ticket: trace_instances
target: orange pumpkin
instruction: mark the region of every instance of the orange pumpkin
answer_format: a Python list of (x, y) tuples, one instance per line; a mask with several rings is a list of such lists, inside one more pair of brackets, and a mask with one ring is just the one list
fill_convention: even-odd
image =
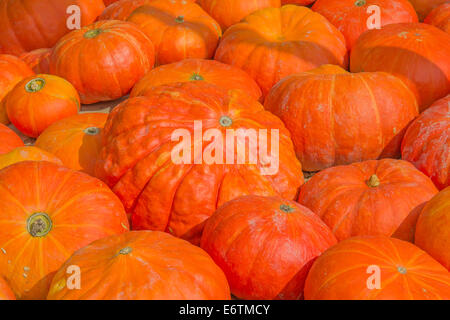
[(128, 21), (135, 23), (152, 41), (155, 46), (157, 65), (166, 64), (175, 62), (190, 58), (212, 58), (222, 33), (220, 27), (215, 20), (210, 17), (200, 6), (192, 2), (181, 0), (155, 0), (144, 6), (138, 8), (129, 16)]
[(51, 53), (51, 49), (47, 48), (40, 48), (42, 49), (37, 49), (23, 54), (19, 57), (37, 74), (42, 73), (49, 73), (49, 58)]
[(412, 23), (389, 24), (380, 29), (369, 30), (360, 37), (352, 50), (350, 65), (352, 72), (359, 72), (386, 71), (398, 77), (416, 94), (420, 110), (423, 111), (435, 101), (447, 95), (450, 91), (450, 60), (448, 56), (450, 49), (450, 35), (435, 27), (427, 24)]
[(0, 170), (6, 167), (15, 163), (26, 161), (46, 161), (62, 165), (62, 161), (55, 156), (47, 152), (36, 147), (30, 146), (25, 146), (21, 147), (18, 147), (8, 153), (2, 154), (0, 156)]
[(6, 282), (1, 276), (0, 279), (0, 300), (16, 300), (14, 294), (7, 283)]
[(450, 33), (450, 2), (448, 3), (444, 3), (434, 9), (430, 13), (424, 21), (424, 22), (435, 26), (439, 28), (448, 33)]
[[(339, 241), (353, 236), (376, 235), (392, 236), (400, 226), (403, 232), (395, 236), (405, 240), (413, 241), (415, 223), (417, 219), (417, 207), (431, 199), (438, 191), (430, 179), (408, 162), (401, 160), (386, 159), (366, 161), (345, 166), (338, 166), (324, 170), (314, 175), (301, 189), (298, 201), (320, 216), (324, 222), (328, 225)], [(409, 225), (405, 225), (405, 219)]]
[(267, 95), (270, 89), (280, 80), (288, 75), (309, 70), (327, 63), (345, 66), (347, 61), (346, 57), (347, 53), (344, 36), (322, 16), (305, 7), (287, 5), (281, 8), (272, 8), (260, 10), (246, 17), (242, 22), (232, 26), (225, 33), (215, 55), (216, 60), (239, 67), (245, 71), (256, 80), (263, 92), (263, 96)]
[(54, 46), (50, 59), (50, 72), (66, 79), (72, 83), (79, 93), (83, 104), (89, 104), (101, 101), (107, 101), (116, 99), (126, 95), (137, 82), (153, 67), (155, 56), (153, 44), (138, 27), (131, 23), (120, 21), (100, 21), (79, 30), (75, 30), (64, 37)]
[(66, 117), (77, 114), (80, 108), (80, 100), (77, 91), (67, 80), (53, 75), (40, 74), (38, 75), (29, 77), (22, 80), (13, 88), (5, 99), (4, 103), (10, 120), (17, 128), (21, 132), (26, 135), (32, 137), (36, 137), (50, 125), (55, 122)]
[(66, 167), (76, 170), (80, 170), (94, 176), (95, 166), (101, 146), (101, 139), (100, 135), (108, 116), (106, 113), (83, 113), (63, 119), (49, 126), (39, 137), (34, 145), (58, 157)]
[(407, 126), (418, 114), (417, 102), (413, 93), (397, 78), (387, 73), (375, 72), (352, 74), (337, 66), (325, 65), (314, 70), (286, 77), (274, 87), (266, 98), (265, 108), (281, 118), (292, 135), (297, 155), (305, 171), (317, 171), (333, 166), (373, 159), (399, 156), (401, 142)]
[(418, 14), (421, 21), (423, 21), (432, 10), (438, 6), (444, 3), (448, 2), (448, 0), (409, 0), (412, 4), (416, 10)]
[(115, 195), (100, 181), (85, 174), (48, 162), (25, 161), (7, 167), (0, 171), (0, 247), (0, 275), (6, 279), (18, 299), (45, 299), (54, 273), (73, 252), (95, 240), (111, 235), (126, 232), (129, 228), (127, 218), (122, 205)]
[(428, 253), (443, 265), (450, 271), (450, 252), (449, 248), (450, 238), (450, 187), (447, 187), (427, 203), (419, 217), (416, 228), (415, 239), (415, 244), (424, 250)]
[[(117, 235), (98, 240), (74, 253), (68, 261), (59, 269), (54, 278), (48, 296), (48, 300), (186, 300), (230, 300), (230, 291), (226, 278), (222, 271), (203, 250), (182, 240), (161, 232), (145, 231), (135, 231)], [(79, 266), (82, 277), (82, 285), (80, 290), (72, 290), (67, 287), (67, 268), (73, 265)]]
[(228, 202), (219, 208), (207, 221), (201, 240), (201, 247), (209, 253), (213, 259), (224, 272), (229, 282), (233, 295), (245, 299), (279, 299), (288, 300), (299, 299), (303, 297), (304, 281), (313, 261), (324, 251), (337, 242), (335, 238), (328, 227), (311, 211), (295, 202), (277, 197), (245, 196)]
[(426, 253), (410, 243), (392, 238), (379, 236), (377, 237), (358, 237), (345, 240), (325, 251), (314, 263), (307, 277), (305, 287), (305, 299), (310, 300), (435, 300), (439, 299), (450, 300), (450, 273), (441, 265)]
[(281, 4), (283, 5), (287, 4), (291, 4), (304, 5), (304, 6), (309, 5), (315, 2), (317, 0), (281, 0)]
[(0, 155), (3, 154), (7, 153), (18, 147), (20, 147), (24, 145), (23, 141), (21, 139), (16, 133), (6, 126), (0, 123)]
[(261, 97), (261, 90), (253, 79), (245, 72), (238, 68), (212, 60), (194, 59), (188, 59), (179, 62), (158, 67), (149, 72), (133, 89), (130, 95), (132, 97), (145, 95), (155, 87), (161, 85), (170, 84), (178, 82), (203, 81), (217, 85), (227, 90), (231, 90), (236, 89), (241, 90), (258, 101)]

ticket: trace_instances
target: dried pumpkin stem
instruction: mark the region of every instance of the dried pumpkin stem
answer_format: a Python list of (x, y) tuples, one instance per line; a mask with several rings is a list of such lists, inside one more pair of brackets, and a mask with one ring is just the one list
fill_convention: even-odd
[(37, 212), (30, 216), (27, 220), (27, 230), (31, 236), (36, 237), (42, 237), (46, 235), (51, 231), (52, 227), (52, 221), (50, 217), (45, 213), (41, 212)]
[(375, 174), (371, 176), (367, 182), (367, 185), (372, 188), (378, 187), (380, 185), (380, 181), (378, 177)]

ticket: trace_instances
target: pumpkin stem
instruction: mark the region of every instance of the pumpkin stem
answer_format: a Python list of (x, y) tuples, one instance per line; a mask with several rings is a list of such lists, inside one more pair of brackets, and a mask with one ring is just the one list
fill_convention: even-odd
[(286, 204), (282, 204), (281, 206), (280, 204), (280, 210), (286, 213), (291, 213), (295, 211), (295, 210), (296, 209), (291, 206)]
[(355, 2), (355, 6), (361, 7), (365, 5), (366, 5), (366, 0), (358, 0)]
[(85, 134), (90, 135), (98, 135), (100, 133), (100, 129), (96, 127), (89, 127), (84, 130), (84, 132)]
[(42, 237), (46, 235), (51, 231), (52, 227), (52, 220), (46, 213), (38, 212), (29, 217), (27, 221), (27, 230), (30, 234), (31, 236), (36, 237)]
[(380, 181), (376, 174), (375, 174), (371, 176), (367, 182), (367, 185), (372, 188), (378, 187), (380, 185)]
[(397, 269), (401, 274), (405, 274), (407, 273), (407, 269), (405, 267), (401, 266), (400, 265)]
[(195, 73), (190, 77), (191, 82), (192, 81), (197, 81), (204, 80), (204, 77), (199, 74)]
[(232, 125), (233, 123), (232, 119), (230, 117), (226, 116), (222, 116), (219, 121), (220, 125), (224, 127), (228, 127)]
[(40, 78), (36, 78), (31, 80), (25, 85), (25, 90), (28, 92), (37, 92), (43, 89), (46, 83), (46, 82), (44, 79)]
[(126, 255), (132, 252), (132, 248), (130, 247), (124, 247), (126, 248), (122, 248), (119, 252), (119, 254)]
[(84, 35), (84, 37), (89, 39), (97, 37), (101, 32), (102, 34), (102, 30), (100, 29), (94, 29), (87, 31)]
[(175, 18), (175, 21), (178, 23), (183, 23), (184, 21), (184, 16), (179, 16)]

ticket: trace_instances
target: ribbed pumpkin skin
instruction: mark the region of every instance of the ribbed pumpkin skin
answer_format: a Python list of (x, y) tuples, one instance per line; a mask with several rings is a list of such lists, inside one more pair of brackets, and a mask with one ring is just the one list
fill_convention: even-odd
[[(199, 300), (230, 300), (230, 291), (226, 278), (222, 271), (203, 250), (185, 241), (161, 232), (147, 231), (133, 231), (121, 235), (113, 236), (96, 241), (74, 253), (70, 259), (59, 269), (55, 276), (48, 296), (48, 300)], [(82, 278), (81, 290), (70, 290), (65, 286), (67, 277), (66, 269), (71, 265), (76, 265), (80, 267)]]
[(0, 156), (0, 170), (6, 167), (15, 163), (26, 161), (46, 161), (61, 165), (62, 165), (62, 161), (53, 155), (45, 151), (33, 146), (25, 146), (21, 147), (18, 147), (8, 153), (2, 154)]
[(136, 24), (151, 40), (155, 46), (158, 65), (171, 63), (191, 58), (209, 59), (213, 57), (220, 38), (222, 34), (221, 29), (217, 22), (212, 18), (197, 4), (183, 0), (155, 0), (144, 6), (140, 7), (134, 11), (127, 20)]
[(415, 239), (415, 244), (424, 250), (438, 261), (450, 271), (450, 252), (449, 248), (450, 244), (450, 187), (447, 187), (427, 203), (419, 217), (416, 228)]
[(445, 3), (433, 9), (430, 13), (424, 21), (424, 22), (435, 26), (439, 28), (448, 33), (450, 33), (450, 3)]
[(7, 283), (6, 282), (1, 276), (0, 279), (0, 300), (16, 300), (14, 294)]
[(105, 8), (102, 0), (48, 0), (44, 1), (26, 0), (2, 0), (0, 3), (0, 53), (7, 53), (17, 55), (40, 48), (50, 48), (63, 36), (72, 30), (68, 29), (67, 23), (73, 21), (68, 19), (73, 13), (67, 13), (68, 8), (73, 5), (79, 6), (80, 10), (81, 26), (92, 24)]
[(42, 48), (38, 49), (28, 52), (24, 53), (19, 57), (37, 74), (42, 73), (49, 73), (49, 58), (52, 50), (49, 48)]
[(270, 89), (280, 80), (288, 75), (309, 70), (327, 63), (346, 66), (346, 53), (345, 40), (341, 33), (323, 17), (307, 8), (293, 5), (286, 5), (280, 9), (276, 8), (263, 9), (246, 17), (243, 22), (232, 26), (226, 31), (216, 52), (215, 59), (222, 62), (236, 66), (242, 69), (255, 79), (263, 92), (263, 96), (266, 96)]
[(368, 21), (375, 12), (367, 10), (371, 6), (378, 6), (380, 10), (380, 26), (396, 23), (409, 23), (418, 22), (418, 18), (415, 9), (408, 0), (317, 0), (313, 5), (312, 10), (319, 13), (325, 17), (343, 34), (346, 39), (348, 49), (351, 49), (360, 35), (368, 30)]
[(188, 59), (179, 62), (158, 67), (152, 70), (139, 81), (133, 89), (130, 95), (131, 97), (140, 96), (144, 96), (156, 86), (181, 82), (200, 81), (200, 80), (217, 85), (227, 90), (231, 90), (236, 89), (241, 90), (256, 100), (261, 99), (261, 90), (254, 80), (245, 72), (238, 68), (212, 60), (194, 59)]
[(54, 273), (75, 251), (93, 241), (111, 235), (128, 231), (128, 221), (122, 205), (119, 200), (102, 182), (83, 173), (77, 172), (49, 162), (35, 162), (25, 161), (10, 166), (0, 171), (0, 226), (2, 231), (0, 235), (0, 246), (3, 252), (0, 256), (0, 273), (9, 283), (13, 291), (19, 299), (45, 299)]
[(0, 155), (3, 154), (7, 153), (18, 147), (20, 147), (24, 145), (24, 144), (20, 137), (12, 130), (6, 126), (0, 123)]
[(448, 0), (409, 0), (412, 4), (416, 10), (418, 14), (421, 21), (423, 21), (432, 10), (438, 6), (444, 3), (448, 2)]
[(279, 8), (281, 5), (280, 0), (255, 0), (251, 1), (233, 0), (198, 0), (197, 2), (201, 5), (203, 9), (211, 15), (220, 25), (223, 30), (225, 30), (232, 25), (237, 23), (252, 13), (265, 8)]
[[(132, 213), (132, 224), (134, 229), (146, 229), (166, 231), (195, 243), (199, 243), (204, 221), (223, 203), (239, 196), (249, 194), (268, 195), (279, 195), (288, 199), (293, 199), (303, 181), (301, 165), (295, 157), (290, 135), (280, 120), (267, 111), (256, 101), (239, 91), (227, 91), (209, 83), (197, 81), (157, 87), (145, 97), (135, 97), (124, 102), (113, 110), (105, 126), (103, 134), (103, 146), (97, 168), (96, 175), (108, 183), (123, 202), (127, 211)], [(223, 164), (205, 161), (196, 164), (175, 163), (171, 154), (180, 144), (179, 140), (171, 141), (174, 131), (178, 129), (185, 129), (194, 137), (194, 121), (201, 121), (204, 134), (209, 129), (218, 129), (224, 137), (223, 148), (226, 146), (225, 139), (227, 129), (256, 129), (266, 129), (267, 144), (270, 151), (273, 130), (279, 130), (279, 171), (263, 173), (269, 166), (269, 157), (263, 162), (259, 156), (255, 164), (251, 164), (248, 156), (242, 165), (237, 162), (236, 147), (229, 152), (217, 147), (218, 155), (223, 154)], [(232, 164), (226, 164), (226, 153), (233, 157)], [(221, 125), (221, 120), (227, 120), (231, 126)], [(191, 163), (195, 152), (191, 147)]]
[(3, 102), (5, 106), (9, 120), (15, 125), (20, 132), (30, 137), (37, 137), (51, 124), (63, 118), (77, 114), (80, 109), (80, 99), (77, 91), (68, 81), (60, 77), (46, 74), (39, 74), (24, 79), (17, 84), (9, 93)]
[(448, 96), (435, 102), (432, 106), (421, 114), (408, 128), (402, 143), (402, 158), (412, 163), (421, 171), (432, 179), (438, 189), (442, 189), (450, 185), (450, 94)]
[(245, 299), (272, 299), (293, 300), (302, 298), (305, 279), (313, 260), (337, 241), (327, 226), (311, 211), (295, 202), (277, 197), (245, 196), (228, 202), (219, 208), (206, 223), (201, 242), (201, 247), (208, 252), (213, 259), (225, 273), (234, 296)]
[(313, 4), (315, 0), (281, 0), (281, 4), (283, 5), (288, 4), (307, 5)]
[[(344, 240), (323, 253), (314, 263), (308, 275), (305, 286), (305, 299), (310, 300), (439, 300), (450, 300), (450, 275), (445, 268), (423, 251), (410, 243), (393, 238), (383, 237), (357, 237), (350, 239)], [(368, 289), (373, 283), (370, 278), (375, 275), (371, 268), (380, 267), (380, 289)]]
[(326, 65), (314, 70), (286, 77), (273, 87), (265, 101), (265, 108), (282, 119), (292, 136), (297, 155), (305, 171), (317, 171), (333, 166), (374, 159), (399, 156), (401, 142), (407, 126), (418, 114), (417, 103), (413, 93), (397, 78), (387, 73), (375, 72), (352, 74), (336, 66)]
[(60, 158), (66, 167), (76, 170), (80, 170), (94, 176), (94, 172), (101, 146), (101, 132), (107, 119), (108, 115), (104, 113), (84, 113), (69, 117), (54, 123), (43, 132), (36, 141), (34, 145)]
[(354, 236), (376, 235), (391, 236), (401, 227), (402, 232), (394, 235), (404, 240), (412, 241), (414, 236), (414, 228), (418, 212), (416, 208), (433, 197), (438, 191), (430, 179), (408, 162), (401, 160), (386, 159), (366, 161), (345, 166), (338, 166), (324, 170), (314, 175), (301, 189), (298, 201), (320, 216), (323, 221), (328, 225), (339, 241)]
[(9, 124), (9, 122), (4, 104), (2, 102), (3, 99), (10, 90), (21, 80), (26, 77), (33, 75), (35, 73), (27, 65), (27, 64), (18, 58), (14, 56), (10, 55), (0, 54), (0, 124)]
[(113, 3), (117, 2), (119, 0), (103, 0), (103, 1), (106, 7), (107, 6), (108, 6), (112, 4)]
[(155, 53), (153, 44), (138, 27), (131, 23), (120, 21), (100, 21), (81, 29), (74, 31), (62, 38), (54, 47), (50, 60), (50, 72), (66, 79), (72, 83), (79, 93), (83, 104), (89, 104), (101, 101), (107, 101), (119, 98), (127, 94), (131, 89), (154, 65)]
[(385, 71), (391, 73), (404, 81), (417, 96), (419, 107), (422, 112), (435, 101), (447, 95), (450, 90), (450, 61), (447, 56), (450, 51), (450, 35), (432, 25), (411, 23), (401, 23), (388, 25), (379, 30), (370, 30), (361, 35), (351, 52), (350, 68), (352, 72), (358, 72)]

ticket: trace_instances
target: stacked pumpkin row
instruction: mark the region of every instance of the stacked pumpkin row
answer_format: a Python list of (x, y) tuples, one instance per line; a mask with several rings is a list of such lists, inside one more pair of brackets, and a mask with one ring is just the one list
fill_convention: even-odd
[[(450, 35), (429, 24), (419, 24), (414, 8), (406, 1), (374, 1), (395, 20), (382, 20), (384, 28), (368, 31), (366, 11), (372, 1), (316, 1), (311, 9), (293, 5), (281, 6), (280, 1), (253, 1), (117, 0), (102, 12), (98, 21), (64, 35), (29, 38), (0, 36), (0, 52), (22, 54), (24, 50), (38, 49), (20, 58), (1, 54), (0, 80), (5, 82), (0, 108), (3, 124), (11, 121), (21, 133), (37, 139), (34, 147), (25, 147), (18, 136), (0, 124), (0, 226), (0, 275), (7, 281), (0, 288), (6, 298), (16, 297), (26, 299), (229, 299), (231, 294), (244, 299), (450, 299), (450, 247), (448, 242), (450, 226), (449, 147), (450, 135)], [(279, 154), (275, 173), (267, 174), (267, 158), (244, 164), (196, 163), (196, 142), (189, 144), (186, 163), (174, 163), (173, 155), (179, 143), (171, 138), (176, 129), (195, 135), (195, 121), (224, 135), (230, 129), (278, 130)], [(130, 92), (130, 97), (115, 107), (110, 114), (78, 114), (81, 105), (121, 98)], [(200, 150), (217, 160), (225, 147), (208, 138)], [(368, 268), (375, 266), (381, 271), (381, 284), (368, 285)], [(306, 184), (302, 171), (317, 172)], [(96, 17), (95, 10), (79, 1), (80, 7)], [(233, 149), (233, 161), (243, 156)]]

